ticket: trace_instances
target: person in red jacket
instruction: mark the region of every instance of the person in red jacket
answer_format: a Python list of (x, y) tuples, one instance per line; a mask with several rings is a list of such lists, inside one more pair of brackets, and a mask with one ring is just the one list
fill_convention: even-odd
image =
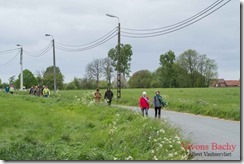
[(145, 112), (147, 117), (148, 116), (149, 104), (150, 103), (149, 99), (146, 95), (146, 93), (147, 92), (143, 91), (142, 95), (139, 100), (139, 105), (141, 109), (142, 115), (144, 118), (144, 114)]

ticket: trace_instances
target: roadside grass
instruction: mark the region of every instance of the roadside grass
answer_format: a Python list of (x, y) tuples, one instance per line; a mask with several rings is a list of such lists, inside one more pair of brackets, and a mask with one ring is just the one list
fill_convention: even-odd
[(185, 160), (189, 158), (189, 151), (184, 149), (180, 143), (190, 142), (180, 136), (180, 129), (169, 124), (165, 120), (157, 120), (150, 118), (143, 117), (138, 113), (128, 110), (123, 110), (114, 107), (108, 106), (104, 103), (93, 103), (91, 96), (91, 91), (66, 91), (55, 94), (48, 98), (30, 96), (25, 93), (16, 93), (13, 95), (0, 93), (0, 159), (3, 160)]
[[(148, 96), (151, 101), (151, 107), (153, 108), (152, 100), (156, 90), (159, 90), (164, 98), (168, 103), (168, 106), (164, 109), (174, 111), (190, 113), (200, 115), (215, 117), (230, 120), (240, 121), (240, 88), (157, 88), (151, 89), (122, 89), (121, 95), (121, 99), (116, 99), (117, 93), (116, 89), (113, 89), (114, 94), (114, 98), (111, 104), (115, 104), (131, 106), (138, 106), (139, 97), (140, 97), (143, 91), (146, 91)], [(89, 91), (78, 90), (73, 91), (60, 91), (60, 93), (68, 97), (71, 97), (75, 95), (79, 95), (83, 93)], [(103, 96), (106, 90), (100, 90)], [(94, 92), (93, 90), (89, 92)]]
[[(113, 103), (124, 105), (133, 106), (138, 106), (138, 102), (139, 98), (144, 90), (146, 91), (148, 96), (151, 101), (151, 107), (153, 107), (152, 102), (155, 90), (159, 90), (164, 98), (168, 103), (166, 110), (170, 110), (195, 114), (216, 117), (231, 120), (240, 121), (240, 88), (160, 88), (156, 89), (122, 89), (122, 94), (120, 99)], [(115, 95), (117, 90), (114, 90)]]

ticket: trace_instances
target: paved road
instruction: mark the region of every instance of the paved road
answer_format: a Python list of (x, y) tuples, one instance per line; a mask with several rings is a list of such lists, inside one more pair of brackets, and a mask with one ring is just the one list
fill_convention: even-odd
[[(192, 154), (194, 156), (194, 160), (241, 160), (240, 153), (240, 122), (234, 121), (230, 121), (221, 119), (190, 114), (163, 110), (162, 113), (168, 121), (177, 126), (181, 128), (183, 136), (187, 139), (191, 139), (192, 143), (187, 145), (191, 146)], [(128, 109), (140, 112), (140, 109), (137, 107), (124, 107)], [(149, 109), (149, 117), (154, 117), (154, 109)]]

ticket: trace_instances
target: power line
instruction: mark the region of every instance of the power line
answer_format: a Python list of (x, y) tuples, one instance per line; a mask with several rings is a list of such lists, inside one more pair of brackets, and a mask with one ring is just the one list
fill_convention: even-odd
[[(217, 1), (214, 4), (214, 6), (212, 6), (213, 4), (206, 9), (202, 10), (205, 12), (201, 13), (200, 11), (201, 14), (195, 18), (191, 17), (191, 21), (190, 18), (186, 19), (188, 21), (177, 26), (160, 31), (158, 31), (147, 33), (143, 32), (145, 33), (139, 32), (140, 33), (133, 32), (135, 33), (131, 32), (122, 31), (122, 33), (128, 34), (130, 35), (123, 35), (123, 34), (121, 35), (125, 37), (136, 38), (143, 38), (154, 37), (158, 36), (163, 35), (177, 31), (186, 27), (199, 21), (204, 18), (208, 16), (222, 7), (231, 1), (231, 0), (228, 1), (218, 7), (212, 11), (208, 13), (207, 12), (215, 7), (223, 1), (223, 0), (222, 1), (215, 4)], [(165, 26), (167, 27), (158, 28), (160, 29), (165, 28), (170, 26)], [(175, 23), (178, 24), (180, 23)], [(183, 20), (182, 22), (184, 22)], [(172, 24), (171, 26), (173, 26)], [(205, 14), (207, 15), (204, 15)]]
[[(189, 18), (188, 18), (184, 20), (171, 25), (166, 26), (157, 28), (149, 29), (139, 29), (125, 28), (121, 28), (121, 29), (129, 31), (154, 31), (163, 29), (171, 27), (182, 23), (188, 21), (188, 20), (193, 18), (201, 14), (203, 14), (201, 13), (207, 10), (211, 7), (213, 6), (215, 7), (217, 2), (220, 1), (220, 0), (218, 0), (216, 1), (212, 4), (206, 8), (194, 15)], [(217, 5), (223, 1), (224, 0), (221, 0), (222, 1), (217, 4)]]
[(0, 55), (6, 55), (4, 54), (12, 53), (12, 52), (20, 49), (17, 48), (15, 49), (13, 49), (0, 51)]
[(77, 45), (70, 45), (62, 43), (56, 41), (55, 43), (61, 45), (59, 46), (70, 47), (81, 47), (90, 45), (95, 43), (105, 38), (112, 33), (115, 33), (113, 32), (117, 31), (117, 27), (114, 28), (109, 32), (101, 37), (91, 42), (85, 44)]
[(3, 64), (0, 65), (1, 66), (5, 66), (11, 62), (19, 55), (20, 51), (16, 54), (16, 55), (7, 62)]
[(96, 43), (86, 47), (76, 49), (64, 47), (59, 45), (56, 45), (57, 49), (64, 50), (62, 51), (75, 52), (85, 51), (91, 49), (92, 49), (101, 45), (105, 43), (113, 38), (117, 35), (117, 31), (118, 30), (114, 31), (110, 34), (98, 42), (96, 42)]
[(50, 50), (52, 46), (52, 42), (50, 42), (46, 47), (40, 50), (35, 52), (31, 52), (26, 50), (24, 50), (24, 53), (29, 56), (35, 57), (39, 57), (44, 55), (45, 54)]

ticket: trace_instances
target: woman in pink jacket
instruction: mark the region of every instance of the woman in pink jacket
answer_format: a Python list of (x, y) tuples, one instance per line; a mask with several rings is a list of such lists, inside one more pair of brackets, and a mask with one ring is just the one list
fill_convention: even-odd
[(148, 116), (149, 104), (150, 103), (149, 99), (146, 95), (146, 93), (144, 90), (141, 97), (139, 100), (139, 105), (141, 109), (142, 115), (144, 118), (144, 114), (145, 112), (147, 117)]

